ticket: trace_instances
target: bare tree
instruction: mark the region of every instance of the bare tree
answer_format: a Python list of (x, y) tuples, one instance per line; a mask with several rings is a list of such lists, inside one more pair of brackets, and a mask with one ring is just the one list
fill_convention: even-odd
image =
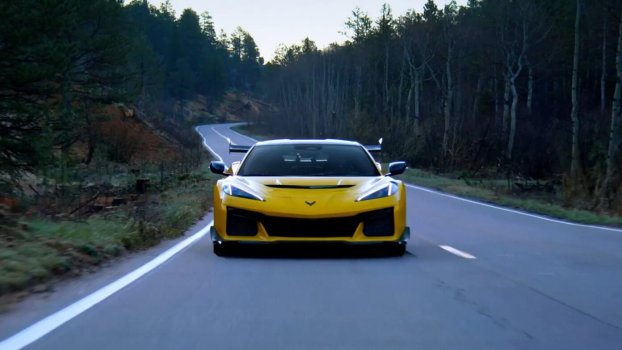
[[(517, 2), (507, 1), (501, 2), (501, 20), (498, 29), (498, 34), (503, 60), (503, 74), (505, 82), (504, 93), (503, 130), (504, 137), (507, 137), (506, 158), (511, 161), (513, 153), (517, 128), (517, 109), (519, 97), (517, 87), (517, 81), (527, 64), (527, 58), (530, 48), (545, 39), (550, 31), (551, 25), (543, 16), (541, 6), (537, 1), (528, 0)], [(532, 103), (528, 99), (528, 104)]]
[(573, 181), (577, 181), (580, 175), (581, 171), (579, 148), (579, 138), (580, 122), (578, 112), (578, 85), (580, 41), (580, 25), (582, 5), (582, 0), (576, 0), (576, 8), (574, 44), (573, 66), (572, 77), (572, 88), (571, 92), (572, 100), (572, 108), (571, 112), (572, 132), (571, 159), (570, 175)]
[(534, 70), (533, 65), (531, 65), (528, 61), (527, 66), (528, 64), (528, 80), (527, 89), (528, 87), (527, 100), (526, 106), (527, 108), (527, 113), (528, 115), (532, 115), (533, 111), (533, 99), (534, 77)]
[(420, 26), (421, 23), (412, 22), (405, 24), (411, 28), (405, 29), (405, 33), (402, 34), (404, 49), (404, 53), (408, 68), (409, 80), (409, 85), (405, 107), (405, 120), (411, 120), (411, 109), (414, 101), (414, 113), (412, 116), (412, 125), (414, 134), (418, 135), (420, 131), (422, 82), (426, 68), (434, 56), (433, 50), (430, 46), (430, 33), (425, 33), (420, 30), (415, 30), (416, 26)]
[(606, 99), (606, 89), (607, 67), (607, 37), (608, 23), (607, 8), (603, 6), (603, 36), (602, 45), (601, 68), (600, 93), (600, 100), (601, 104), (600, 109), (603, 115), (605, 111)]
[(454, 85), (452, 71), (455, 39), (454, 38), (455, 33), (454, 32), (456, 12), (456, 3), (452, 1), (450, 4), (446, 5), (443, 12), (444, 20), (444, 32), (447, 43), (447, 47), (445, 65), (445, 80), (446, 84), (445, 89), (445, 95), (443, 108), (444, 124), (444, 129), (442, 143), (442, 147), (443, 157), (447, 156), (449, 144), (449, 134), (451, 129), (452, 109), (454, 101)]
[(611, 123), (608, 150), (607, 154), (605, 178), (602, 187), (600, 208), (607, 209), (611, 208), (614, 192), (612, 182), (618, 168), (616, 165), (616, 157), (619, 151), (620, 139), (620, 120), (622, 117), (622, 32), (622, 9), (620, 12), (620, 18), (616, 60), (616, 74), (617, 76), (615, 90), (613, 98), (612, 106)]

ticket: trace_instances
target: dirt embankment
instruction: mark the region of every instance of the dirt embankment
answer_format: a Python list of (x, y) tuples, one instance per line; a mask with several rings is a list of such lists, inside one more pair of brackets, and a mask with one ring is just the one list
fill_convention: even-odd
[(253, 122), (258, 121), (262, 114), (274, 107), (260, 100), (245, 94), (233, 92), (230, 92), (225, 95), (223, 100), (219, 107), (216, 110), (216, 114), (220, 122), (226, 122), (249, 121)]
[(149, 247), (164, 239), (180, 235), (211, 207), (211, 189), (217, 178), (206, 169), (208, 153), (203, 150), (192, 126), (198, 124), (246, 120), (255, 121), (268, 106), (241, 93), (228, 93), (212, 114), (202, 99), (179, 102), (171, 108), (172, 117), (139, 115), (133, 107), (120, 104), (110, 105), (98, 112), (100, 116), (80, 141), (74, 144), (66, 158), (60, 163), (43, 172), (26, 175), (19, 186), (23, 189), (20, 195), (0, 196), (0, 306), (32, 292), (43, 292), (53, 289), (54, 281), (95, 270), (103, 263), (128, 251)]
[[(108, 106), (97, 114), (101, 116), (84, 135), (83, 139), (73, 145), (67, 155), (54, 154), (60, 160), (43, 171), (26, 174), (12, 193), (0, 195), (0, 307), (32, 292), (43, 292), (52, 289), (55, 280), (78, 275), (97, 269), (101, 264), (128, 251), (149, 247), (166, 238), (178, 236), (206, 213), (210, 205), (212, 183), (214, 179), (204, 167), (208, 154), (201, 148), (198, 135), (187, 125), (164, 121), (165, 118), (138, 116), (132, 107), (118, 104)], [(90, 162), (86, 162), (92, 149)]]
[(106, 144), (109, 149), (109, 155), (113, 158), (117, 157), (131, 164), (154, 163), (170, 161), (181, 156), (183, 148), (179, 141), (165, 131), (157, 128), (154, 124), (138, 113), (134, 108), (123, 105), (113, 105), (106, 108), (105, 114), (108, 118), (94, 125), (95, 132)]

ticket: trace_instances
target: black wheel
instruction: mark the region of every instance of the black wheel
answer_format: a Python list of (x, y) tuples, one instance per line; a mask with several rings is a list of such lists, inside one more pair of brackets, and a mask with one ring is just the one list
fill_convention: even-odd
[(231, 245), (224, 242), (213, 242), (213, 250), (214, 254), (218, 256), (223, 257), (227, 256), (231, 254)]
[(406, 251), (406, 243), (395, 243), (387, 247), (388, 251), (391, 256), (400, 257), (404, 255)]

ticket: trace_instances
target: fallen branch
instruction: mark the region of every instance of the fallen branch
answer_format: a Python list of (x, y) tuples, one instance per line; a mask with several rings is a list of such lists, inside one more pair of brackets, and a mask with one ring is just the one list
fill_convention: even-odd
[(83, 208), (87, 205), (95, 200), (101, 195), (101, 191), (98, 191), (94, 196), (82, 203), (75, 209), (71, 211), (68, 215), (69, 216), (73, 215), (75, 213)]

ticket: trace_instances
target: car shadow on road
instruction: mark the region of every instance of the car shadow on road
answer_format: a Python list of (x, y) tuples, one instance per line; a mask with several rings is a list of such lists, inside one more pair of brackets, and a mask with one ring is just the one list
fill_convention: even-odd
[(362, 245), (340, 244), (301, 244), (281, 243), (272, 245), (255, 244), (242, 244), (228, 247), (225, 257), (242, 258), (279, 259), (350, 259), (373, 258), (403, 258), (414, 257), (407, 251), (402, 257), (394, 245)]

